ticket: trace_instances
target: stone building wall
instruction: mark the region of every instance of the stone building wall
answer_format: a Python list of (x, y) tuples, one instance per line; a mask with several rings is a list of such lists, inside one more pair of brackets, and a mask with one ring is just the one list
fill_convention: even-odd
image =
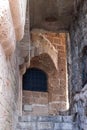
[(20, 76), (19, 71), (17, 59), (17, 52), (10, 57), (7, 58), (4, 53), (2, 46), (0, 44), (0, 130), (14, 130), (16, 126), (17, 118), (18, 115), (20, 110), (20, 105), (19, 105), (21, 100), (20, 99), (20, 93), (19, 80)]
[[(67, 67), (66, 50), (66, 40), (67, 34), (63, 33), (54, 33), (41, 30), (35, 30), (31, 32), (31, 46), (36, 47), (35, 56), (34, 55), (31, 59), (30, 68), (34, 67), (37, 68), (42, 69), (48, 76), (48, 109), (48, 113), (51, 114), (59, 114), (59, 111), (64, 111), (68, 109), (67, 104), (68, 106), (68, 91), (67, 74)], [(44, 45), (44, 46), (42, 49), (41, 46)], [(47, 51), (45, 49), (46, 47)], [(29, 96), (26, 94), (25, 94), (25, 95)], [(40, 50), (43, 49), (45, 50)], [(56, 53), (53, 52), (55, 51)], [(50, 56), (51, 53), (51, 58)], [(37, 104), (36, 101), (35, 103)], [(32, 49), (31, 51), (33, 51)], [(56, 56), (57, 54), (57, 58)], [(39, 95), (40, 97), (40, 94)]]
[(45, 116), (49, 115), (48, 112), (48, 93), (46, 92), (42, 92), (28, 91), (23, 91), (23, 115), (34, 115), (32, 116), (37, 115), (47, 115)]
[(87, 34), (86, 36), (87, 32), (87, 16), (86, 11), (87, 1), (85, 0), (84, 1), (83, 3), (82, 1), (82, 4), (79, 12), (78, 12), (79, 14), (74, 20), (71, 25), (70, 32), (70, 36), (71, 44), (70, 42), (71, 48), (71, 59), (72, 61), (71, 66), (72, 72), (71, 76), (72, 82), (72, 93), (74, 94), (80, 92), (80, 91), (82, 88), (82, 61), (83, 49), (86, 45), (87, 47)]
[(24, 1), (22, 0), (17, 1), (19, 0), (14, 1), (10, 0), (3, 0), (5, 1), (1, 1), (0, 6), (0, 130), (14, 130), (16, 126), (17, 118), (18, 115), (22, 113), (21, 108), (22, 96), (21, 89), (22, 91), (21, 84), (22, 80), (22, 76), (19, 72), (19, 64), (18, 58), (19, 56), (17, 51), (16, 44), (18, 41), (22, 40), (24, 34), (25, 16), (26, 12), (26, 8), (27, 0)]
[[(83, 49), (86, 45), (87, 47), (87, 13), (86, 15), (87, 9), (87, 1), (85, 0), (81, 3), (81, 6), (78, 11), (78, 14), (75, 18), (74, 16), (74, 20), (71, 25), (70, 31), (70, 35), (71, 43), (70, 42), (71, 48), (71, 61), (72, 59), (71, 67), (72, 71), (71, 75), (71, 79), (72, 83), (71, 81), (72, 86), (71, 84), (72, 98), (72, 103), (71, 107), (73, 108), (73, 111), (72, 111), (75, 115), (75, 120), (77, 121), (77, 125), (80, 130), (86, 130), (87, 126), (85, 123), (86, 118), (87, 120), (86, 112), (85, 110), (87, 109), (86, 105), (87, 103), (87, 99), (86, 94), (87, 90), (86, 83), (84, 86), (82, 81), (83, 77)], [(85, 60), (84, 58), (85, 62), (87, 62), (86, 59)]]

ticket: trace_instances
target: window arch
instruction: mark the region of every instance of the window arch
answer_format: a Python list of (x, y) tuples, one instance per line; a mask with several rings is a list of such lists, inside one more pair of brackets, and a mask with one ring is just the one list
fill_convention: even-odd
[(45, 72), (39, 69), (35, 68), (31, 68), (27, 70), (23, 77), (23, 90), (35, 91), (46, 92), (47, 92), (47, 76)]

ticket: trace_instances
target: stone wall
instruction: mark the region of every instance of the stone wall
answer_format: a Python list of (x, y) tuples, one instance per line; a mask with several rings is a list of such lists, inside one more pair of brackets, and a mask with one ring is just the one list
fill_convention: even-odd
[(25, 115), (29, 114), (27, 115), (46, 115), (47, 117), (48, 113), (48, 93), (46, 92), (42, 92), (28, 91), (23, 91), (23, 114)]
[[(62, 33), (54, 33), (41, 30), (33, 30), (31, 34), (31, 42), (32, 42), (31, 46), (36, 47), (37, 47), (36, 51), (34, 51), (34, 53), (31, 59), (30, 68), (34, 67), (43, 70), (48, 76), (48, 98), (49, 110), (49, 114), (59, 114), (59, 111), (64, 111), (68, 109), (67, 105), (68, 103), (68, 91), (67, 74), (67, 68), (66, 51), (66, 35), (68, 34)], [(41, 44), (44, 45), (42, 49), (41, 47)], [(46, 50), (47, 48), (47, 51), (44, 51)], [(33, 51), (32, 49), (31, 52)], [(42, 50), (43, 48), (44, 50)], [(51, 50), (51, 54), (50, 52)], [(57, 53), (54, 53), (55, 52)]]
[(22, 39), (24, 34), (25, 16), (26, 12), (26, 8), (27, 0), (23, 1), (24, 0), (13, 0), (15, 1), (9, 0), (3, 0), (5, 1), (1, 1), (0, 6), (0, 129), (3, 130), (15, 130), (17, 120), (17, 116), (22, 113), (22, 82), (22, 76), (19, 72), (19, 64), (18, 57), (19, 57), (17, 48), (16, 47), (16, 43), (18, 43), (17, 41), (23, 40)]
[(25, 116), (19, 117), (19, 122), (17, 126), (18, 130), (28, 129), (37, 130), (77, 130), (77, 128), (75, 126), (75, 122), (73, 122), (73, 117), (71, 116), (30, 116), (29, 115)]
[(17, 60), (16, 53), (17, 55), (17, 52), (10, 57), (6, 58), (5, 54), (4, 53), (3, 49), (0, 45), (0, 129), (3, 130), (14, 130), (16, 125), (17, 117), (17, 116), (19, 112), (19, 105), (21, 100), (20, 99), (20, 92), (19, 94), (20, 89), (19, 84), (19, 80), (20, 76), (19, 71)]
[[(70, 31), (71, 45), (70, 43), (71, 47), (71, 61), (72, 59), (71, 67), (72, 71), (71, 76), (72, 86), (71, 84), (72, 98), (72, 109), (74, 105), (74, 107), (73, 111), (75, 115), (75, 118), (77, 121), (78, 128), (81, 130), (86, 130), (86, 127), (84, 122), (86, 118), (86, 112), (84, 111), (85, 107), (84, 103), (82, 102), (85, 102), (81, 99), (83, 98), (84, 100), (84, 94), (85, 96), (84, 92), (82, 92), (85, 87), (84, 87), (82, 82), (83, 76), (82, 78), (83, 74), (83, 65), (82, 67), (83, 63), (83, 59), (82, 61), (83, 55), (83, 49), (86, 45), (87, 47), (87, 13), (86, 15), (87, 7), (87, 1), (85, 0), (81, 3), (81, 6), (79, 10), (78, 11), (78, 15), (74, 17), (74, 20), (71, 25)], [(75, 97), (73, 100), (74, 95)], [(86, 88), (85, 91), (86, 93)], [(86, 60), (85, 61), (86, 63)], [(78, 95), (80, 96), (77, 96)]]

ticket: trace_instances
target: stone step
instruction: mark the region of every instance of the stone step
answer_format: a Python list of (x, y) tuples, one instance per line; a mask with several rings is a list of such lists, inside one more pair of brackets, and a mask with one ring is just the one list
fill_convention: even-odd
[(17, 126), (17, 128), (22, 130), (22, 129), (26, 130), (24, 129), (28, 130), (26, 129), (33, 130), (73, 130), (73, 123), (60, 123), (46, 122), (21, 122), (23, 123), (19, 122)]
[(71, 116), (32, 116), (29, 115), (25, 116), (19, 117), (19, 123), (17, 125), (17, 130), (73, 130), (74, 123), (73, 122), (73, 117)]
[(69, 115), (71, 116), (60, 116), (62, 115), (58, 116), (33, 116), (27, 115), (25, 116), (19, 117), (19, 122), (37, 122), (35, 121), (42, 122), (46, 122), (44, 121), (51, 122), (67, 122), (65, 123), (73, 122), (73, 116)]

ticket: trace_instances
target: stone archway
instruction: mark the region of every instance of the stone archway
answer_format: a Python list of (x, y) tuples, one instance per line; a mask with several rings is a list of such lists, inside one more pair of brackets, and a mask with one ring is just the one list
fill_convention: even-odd
[(32, 42), (31, 49), (32, 47), (31, 52), (33, 53), (34, 52), (33, 56), (31, 53), (31, 58), (35, 56), (37, 56), (41, 54), (46, 53), (50, 56), (57, 70), (58, 68), (58, 52), (52, 44), (49, 39), (46, 38), (45, 33), (46, 32), (42, 31), (44, 33), (40, 33), (41, 30), (37, 31), (39, 30), (32, 30), (31, 35), (32, 39), (31, 37), (32, 41), (30, 42)]
[[(58, 114), (59, 112), (59, 111), (66, 109), (66, 97), (63, 95), (65, 95), (65, 91), (63, 91), (63, 87), (61, 90), (60, 85), (58, 73), (58, 72), (55, 67), (54, 63), (48, 54), (44, 53), (38, 56), (33, 57), (31, 60), (30, 64), (30, 68), (37, 68), (44, 71), (47, 74), (48, 78), (48, 92), (38, 92), (28, 91), (30, 92), (23, 91), (23, 104), (27, 104), (29, 105), (30, 103), (30, 110), (29, 114), (37, 115), (41, 115)], [(41, 111), (36, 111), (39, 109)], [(26, 106), (24, 109), (26, 110)], [(33, 105), (34, 103), (34, 107)], [(32, 110), (31, 109), (32, 107)]]

